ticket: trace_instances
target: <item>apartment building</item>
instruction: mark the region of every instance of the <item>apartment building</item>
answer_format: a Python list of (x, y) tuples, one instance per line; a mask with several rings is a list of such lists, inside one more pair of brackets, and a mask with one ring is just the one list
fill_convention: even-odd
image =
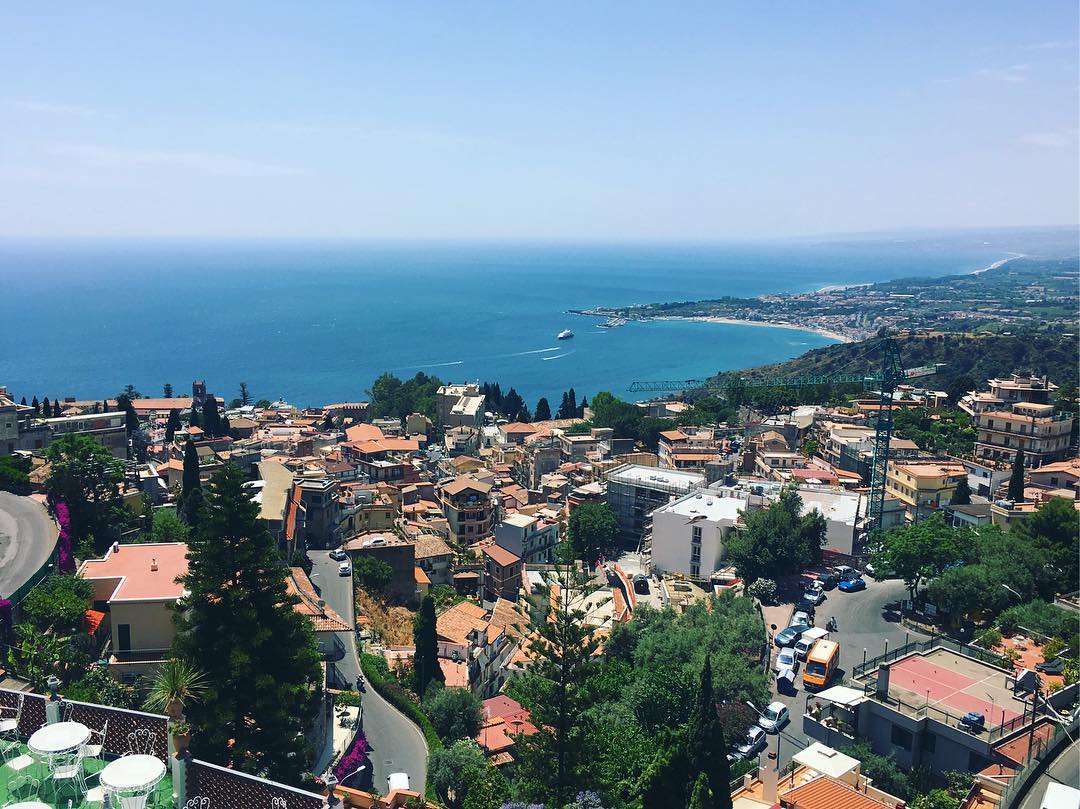
[(560, 540), (559, 522), (539, 516), (519, 512), (507, 515), (495, 528), (495, 543), (519, 556), (525, 564), (551, 564), (555, 562), (555, 553)]
[(497, 544), (492, 543), (482, 547), (483, 563), (483, 596), (485, 601), (494, 601), (501, 598), (511, 601), (516, 601), (521, 590), (523, 565), (521, 557)]
[(123, 682), (134, 682), (167, 659), (175, 634), (172, 609), (183, 594), (183, 585), (175, 580), (188, 572), (187, 545), (183, 543), (147, 543), (123, 545), (114, 544), (102, 559), (86, 560), (76, 574), (92, 583), (94, 609), (108, 614), (110, 623), (109, 670), (112, 675)]
[(886, 494), (894, 497), (903, 503), (909, 520), (916, 521), (926, 518), (935, 510), (948, 504), (960, 480), (967, 477), (968, 471), (961, 462), (950, 460), (921, 460), (917, 461), (890, 461), (887, 471), (886, 484)]
[(657, 508), (674, 499), (704, 486), (706, 478), (700, 473), (632, 464), (625, 464), (609, 471), (606, 476), (605, 500), (613, 509), (619, 522), (621, 542), (626, 545), (636, 546), (646, 533), (651, 522), (651, 515)]
[(652, 532), (645, 542), (651, 561), (651, 570), (658, 574), (680, 573), (695, 579), (706, 579), (721, 567), (725, 554), (725, 539), (735, 529), (740, 514), (746, 506), (746, 500), (736, 496), (720, 496), (707, 490), (691, 493), (659, 507), (652, 513)]
[(483, 424), (484, 408), (485, 399), (476, 383), (442, 385), (436, 392), (436, 409), (438, 425), (443, 428), (448, 427), (468, 426), (479, 427)]
[(439, 661), (446, 685), (467, 688), (484, 698), (491, 697), (499, 692), (507, 677), (507, 663), (516, 647), (516, 634), (500, 624), (496, 617), (499, 605), (492, 612), (467, 601), (454, 605), (438, 616), (436, 621)]
[(491, 494), (493, 487), (491, 483), (478, 480), (470, 476), (461, 476), (440, 485), (438, 489), (443, 515), (448, 522), (451, 540), (459, 544), (470, 544), (491, 534), (496, 510), (495, 501)]
[(1003, 464), (1011, 464), (1019, 449), (1023, 449), (1026, 465), (1036, 467), (1065, 458), (1069, 452), (1074, 417), (1055, 413), (1049, 395), (1058, 388), (1046, 378), (1014, 373), (1009, 378), (988, 379), (989, 391), (973, 391), (961, 399), (959, 406), (971, 415), (977, 432), (975, 451), (977, 457)]
[(663, 431), (659, 434), (658, 447), (658, 457), (660, 466), (670, 468), (702, 471), (708, 463), (718, 461), (730, 450), (730, 443), (724, 439), (717, 439), (713, 430), (703, 429), (692, 432), (680, 430)]

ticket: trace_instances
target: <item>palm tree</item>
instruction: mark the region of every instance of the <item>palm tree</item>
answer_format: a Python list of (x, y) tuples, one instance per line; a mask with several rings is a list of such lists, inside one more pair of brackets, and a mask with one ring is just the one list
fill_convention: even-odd
[(207, 686), (205, 674), (181, 659), (171, 658), (160, 667), (150, 680), (148, 695), (144, 703), (146, 710), (163, 711), (175, 721), (183, 718), (183, 709), (188, 702), (197, 702), (206, 690)]

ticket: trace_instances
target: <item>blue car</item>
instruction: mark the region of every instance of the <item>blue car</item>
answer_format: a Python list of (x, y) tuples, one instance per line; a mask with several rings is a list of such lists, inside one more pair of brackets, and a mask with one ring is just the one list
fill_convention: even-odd
[(866, 582), (861, 577), (857, 578), (841, 581), (837, 586), (840, 591), (845, 592), (854, 592), (866, 589)]

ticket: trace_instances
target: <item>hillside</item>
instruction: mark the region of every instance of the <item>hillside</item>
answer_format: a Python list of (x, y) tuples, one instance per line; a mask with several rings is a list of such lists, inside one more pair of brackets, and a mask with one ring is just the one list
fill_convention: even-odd
[[(1080, 381), (1078, 370), (1078, 352), (1080, 348), (1076, 335), (1034, 333), (1006, 335), (982, 334), (978, 335), (947, 333), (896, 337), (905, 368), (944, 363), (936, 375), (919, 379), (918, 385), (946, 390), (955, 378), (966, 375), (981, 385), (988, 378), (1018, 371), (1030, 371), (1048, 376), (1058, 386), (1077, 386)], [(814, 374), (857, 373), (878, 367), (880, 358), (870, 341), (838, 344), (810, 351), (792, 360), (767, 366), (746, 369), (741, 372), (745, 376), (768, 375), (793, 376)]]

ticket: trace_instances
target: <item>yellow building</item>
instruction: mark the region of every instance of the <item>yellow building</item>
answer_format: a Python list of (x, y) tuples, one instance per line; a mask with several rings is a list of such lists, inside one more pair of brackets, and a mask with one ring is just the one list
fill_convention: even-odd
[(906, 462), (890, 462), (887, 473), (886, 493), (895, 497), (903, 503), (909, 520), (922, 519), (938, 508), (948, 504), (960, 480), (967, 477), (967, 470), (961, 463), (952, 461), (921, 460)]

